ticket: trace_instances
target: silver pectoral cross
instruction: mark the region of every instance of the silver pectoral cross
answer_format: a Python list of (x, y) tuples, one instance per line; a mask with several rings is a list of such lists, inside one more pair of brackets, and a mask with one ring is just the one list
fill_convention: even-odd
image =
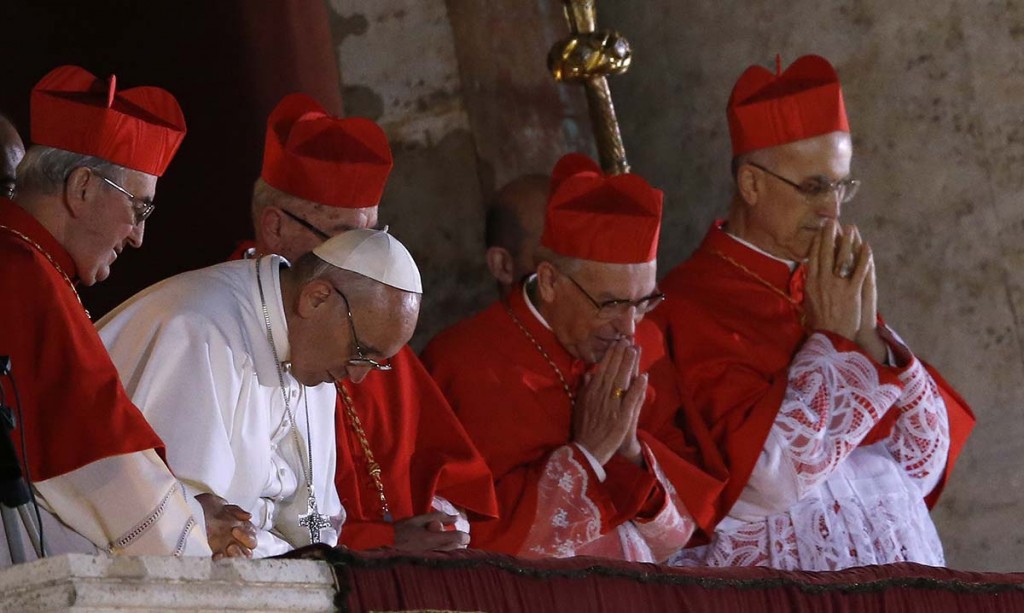
[(310, 495), (308, 499), (308, 509), (306, 514), (300, 515), (298, 520), (299, 526), (308, 528), (310, 535), (311, 544), (314, 544), (323, 542), (320, 535), (321, 531), (331, 527), (328, 516), (317, 512), (315, 496)]

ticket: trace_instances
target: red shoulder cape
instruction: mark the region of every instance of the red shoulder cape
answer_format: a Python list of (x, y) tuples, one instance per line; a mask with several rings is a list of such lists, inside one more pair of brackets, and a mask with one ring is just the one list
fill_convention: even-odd
[[(404, 347), (392, 360), (393, 370), (389, 372), (371, 372), (361, 384), (344, 381), (369, 442), (370, 448), (381, 468), (385, 494), (393, 518), (400, 519), (429, 512), (433, 496), (438, 495), (467, 511), (473, 520), (482, 520), (497, 517), (497, 505), (490, 471), (435, 383), (409, 347)], [(369, 475), (363, 448), (349, 422), (339, 393), (336, 415), (338, 466), (335, 483), (348, 515), (339, 542), (355, 549), (367, 549), (391, 544), (394, 540), (391, 526), (382, 520), (378, 491)]]
[[(93, 325), (74, 292), (57, 269), (38, 249), (8, 230), (0, 229), (0, 296), (5, 297), (0, 325), (0, 354), (12, 357), (12, 371), (19, 390), (23, 419), (12, 435), (17, 452), (21, 455), (20, 430), (24, 429), (27, 463), (34, 482), (50, 479), (108, 457), (154, 448), (163, 456), (163, 443), (125, 393), (116, 370)], [(39, 222), (13, 202), (0, 197), (0, 224), (25, 235), (47, 252), (72, 281), (78, 274), (71, 256)], [(1, 382), (8, 405), (15, 405), (14, 389), (6, 379)]]
[[(535, 519), (537, 487), (547, 455), (571, 441), (571, 406), (562, 384), (549, 363), (512, 320), (504, 303), (500, 302), (438, 335), (424, 351), (423, 361), (451, 403), (452, 407), (490, 466), (496, 482), (500, 519), (474, 528), (474, 546), (517, 554)], [(712, 522), (714, 501), (723, 483), (704, 470), (700, 449), (693, 448), (679, 424), (678, 399), (673, 385), (664, 392), (652, 385), (640, 421), (640, 438), (647, 443), (691, 513), (704, 527)], [(576, 389), (586, 369), (584, 362), (574, 359), (530, 312), (520, 288), (510, 296), (508, 306), (561, 371), (571, 389)], [(635, 516), (645, 506), (645, 497), (634, 492), (644, 480), (645, 473), (632, 466), (620, 467), (613, 461), (607, 465), (609, 507), (603, 518), (614, 517), (609, 528)], [(663, 372), (657, 365), (664, 352), (659, 343), (660, 335), (653, 326), (643, 325), (636, 338), (643, 348), (643, 368), (652, 373)], [(632, 482), (626, 477), (630, 469), (639, 473)]]
[[(748, 480), (781, 405), (788, 382), (789, 365), (808, 335), (800, 321), (799, 306), (803, 299), (803, 266), (794, 273), (783, 263), (752, 250), (726, 235), (717, 221), (692, 257), (669, 273), (660, 284), (668, 299), (651, 317), (665, 333), (678, 379), (683, 405), (691, 419), (705, 421), (724, 458), (730, 476), (717, 510), (723, 516), (732, 507)], [(975, 422), (971, 409), (934, 370), (929, 368), (945, 400), (950, 424), (950, 448), (944, 481), (926, 498), (930, 505), (935, 502)], [(888, 415), (867, 436), (861, 444), (871, 444), (889, 435), (895, 415)]]

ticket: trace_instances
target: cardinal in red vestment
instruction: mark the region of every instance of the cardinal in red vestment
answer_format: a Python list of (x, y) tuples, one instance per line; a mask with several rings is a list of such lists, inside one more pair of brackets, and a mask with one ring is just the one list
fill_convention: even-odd
[(856, 227), (839, 225), (841, 207), (855, 196), (859, 183), (849, 175), (852, 150), (849, 126), (836, 70), (822, 57), (805, 55), (784, 71), (752, 66), (738, 79), (729, 101), (728, 116), (734, 159), (735, 193), (728, 218), (713, 225), (694, 255), (667, 275), (662, 284), (667, 300), (652, 316), (667, 336), (684, 404), (691, 419), (705, 421), (729, 469), (729, 481), (718, 503), (719, 524), (709, 545), (682, 551), (671, 562), (686, 565), (760, 565), (786, 569), (833, 570), (852, 566), (909, 561), (943, 566), (943, 550), (927, 509), (939, 493), (975, 420), (968, 406), (936, 372), (918, 358), (876, 313), (877, 289), (871, 248)]
[[(338, 454), (336, 485), (347, 515), (339, 543), (357, 549), (392, 547), (408, 551), (439, 550), (463, 547), (470, 541), (468, 517), (481, 521), (497, 516), (496, 504), (489, 470), (414, 352), (406, 346), (382, 369), (338, 383), (336, 418)], [(339, 118), (329, 115), (315, 100), (301, 93), (286, 96), (269, 116), (262, 172), (254, 187), (252, 210), (256, 241), (237, 250), (235, 258), (275, 252), (293, 261), (329, 238), (350, 229), (378, 226), (378, 206), (394, 161), (385, 134), (374, 122), (363, 118)]]
[(594, 162), (577, 153), (562, 158), (554, 169), (536, 273), (506, 299), (441, 333), (427, 347), (422, 358), (493, 471), (501, 519), (474, 527), (474, 547), (530, 557), (561, 557), (584, 554), (639, 561), (661, 561), (686, 544), (697, 529), (714, 525), (714, 501), (722, 486), (720, 461), (716, 461), (708, 433), (698, 424), (685, 423), (659, 331), (642, 318), (663, 298), (655, 286), (656, 256), (663, 194), (637, 175), (604, 176)]
[[(47, 74), (31, 92), (31, 130), (33, 143), (19, 169), (15, 199), (0, 198), (0, 294), (3, 298), (3, 316), (0, 320), (0, 354), (10, 358), (10, 372), (0, 378), (0, 402), (16, 409), (12, 412), (14, 449), (32, 485), (44, 529), (44, 543), (49, 553), (107, 551), (120, 554), (210, 555), (206, 534), (191, 512), (179, 485), (163, 461), (163, 444), (126, 395), (116, 371), (75, 289), (107, 279), (112, 263), (126, 247), (141, 247), (145, 221), (152, 211), (156, 185), (184, 137), (186, 123), (172, 94), (153, 86), (119, 90), (115, 78), (101, 79), (76, 66), (62, 66)], [(0, 547), (0, 566), (10, 564), (15, 554)], [(22, 525), (5, 525), (5, 531), (26, 533)]]

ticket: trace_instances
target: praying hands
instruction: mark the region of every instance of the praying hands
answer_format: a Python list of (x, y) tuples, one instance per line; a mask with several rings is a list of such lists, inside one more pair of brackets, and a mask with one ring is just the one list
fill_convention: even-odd
[(639, 374), (640, 348), (625, 340), (619, 340), (610, 348), (594, 370), (586, 375), (578, 395), (573, 414), (573, 424), (574, 442), (583, 447), (594, 456), (601, 465), (606, 464), (617, 451), (632, 462), (639, 465), (643, 463), (642, 451), (636, 433), (637, 424), (646, 393), (648, 381), (647, 373)]
[(886, 345), (879, 336), (877, 325), (877, 289), (872, 249), (861, 237), (858, 229), (854, 225), (840, 226), (836, 221), (828, 221), (814, 239), (809, 253), (805, 305), (808, 327), (813, 330), (823, 330), (835, 333), (857, 343), (863, 350), (880, 363), (885, 361), (887, 353)]

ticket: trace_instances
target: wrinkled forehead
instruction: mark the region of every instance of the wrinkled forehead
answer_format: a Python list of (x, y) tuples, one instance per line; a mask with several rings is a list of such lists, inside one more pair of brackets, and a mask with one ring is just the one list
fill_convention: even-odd
[(391, 288), (385, 288), (372, 297), (368, 296), (354, 305), (353, 316), (357, 326), (360, 342), (366, 345), (365, 350), (379, 357), (390, 357), (396, 353), (410, 340), (415, 330), (422, 300), (422, 295)]
[(755, 159), (763, 159), (779, 167), (803, 173), (808, 176), (817, 175), (829, 176), (839, 178), (848, 176), (853, 153), (851, 136), (845, 132), (833, 132), (828, 134), (818, 136), (771, 148), (754, 154)]
[(128, 169), (125, 171), (124, 187), (139, 199), (151, 201), (155, 198), (158, 177), (139, 171)]
[(597, 301), (616, 299), (638, 299), (649, 295), (656, 289), (656, 275), (657, 265), (656, 261), (633, 264), (616, 264), (575, 259), (570, 267), (575, 273), (570, 275), (580, 283), (584, 285)]
[(375, 227), (378, 222), (378, 207), (351, 208), (335, 207), (304, 201), (297, 201), (296, 213), (303, 214), (312, 222), (332, 236), (343, 231), (351, 229), (362, 229)]

